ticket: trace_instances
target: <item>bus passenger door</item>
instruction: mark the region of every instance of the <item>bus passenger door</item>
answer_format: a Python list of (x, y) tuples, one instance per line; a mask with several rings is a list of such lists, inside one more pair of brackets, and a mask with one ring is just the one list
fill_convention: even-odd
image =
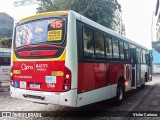
[(132, 80), (131, 87), (134, 89), (138, 88), (137, 87), (137, 85), (139, 85), (141, 81), (140, 82), (141, 78), (141, 69), (140, 58), (141, 60), (140, 54), (140, 50), (138, 50), (135, 48), (131, 48), (130, 51), (131, 58), (132, 68)]
[(141, 51), (140, 50), (136, 50), (136, 78), (137, 84), (136, 84), (139, 88), (143, 82), (141, 79)]
[(145, 77), (146, 77), (145, 80), (145, 82), (148, 82), (152, 80), (152, 77), (150, 75), (152, 74), (152, 70), (151, 67), (152, 69), (152, 64), (153, 56), (151, 54), (153, 53), (150, 53), (145, 55), (147, 67), (147, 73)]
[(132, 65), (132, 78), (131, 87), (134, 89), (136, 89), (136, 49), (134, 48), (130, 48), (130, 58)]

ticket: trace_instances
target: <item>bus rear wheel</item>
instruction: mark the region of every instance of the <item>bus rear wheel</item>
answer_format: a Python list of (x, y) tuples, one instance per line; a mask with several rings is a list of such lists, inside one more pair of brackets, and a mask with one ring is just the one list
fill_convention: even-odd
[(145, 88), (145, 84), (144, 82), (141, 86), (142, 90), (143, 89)]

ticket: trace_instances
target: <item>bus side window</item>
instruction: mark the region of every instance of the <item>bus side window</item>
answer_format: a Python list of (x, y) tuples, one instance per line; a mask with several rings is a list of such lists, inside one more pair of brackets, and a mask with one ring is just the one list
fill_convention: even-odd
[(136, 52), (136, 63), (141, 63), (141, 49), (137, 47)]
[(145, 54), (146, 64), (150, 66), (151, 64), (151, 54)]
[(95, 54), (97, 59), (104, 59), (105, 58), (104, 49), (104, 38), (103, 33), (95, 31), (94, 37), (95, 39)]
[(124, 59), (127, 61), (129, 58), (129, 45), (126, 43), (124, 43)]
[(106, 51), (107, 58), (111, 59), (112, 57), (112, 44), (111, 37), (107, 36), (105, 37)]
[(145, 63), (147, 63), (146, 60), (146, 56), (145, 58), (146, 52), (147, 51), (143, 51), (143, 63), (147, 64)]
[(114, 38), (112, 41), (113, 47), (113, 58), (119, 59), (119, 41), (118, 40)]
[(83, 61), (84, 57), (84, 56), (83, 52), (84, 54), (83, 46), (83, 24), (78, 21), (77, 22), (77, 27), (76, 25), (77, 29), (77, 41), (78, 55), (78, 61)]
[(120, 41), (120, 56), (123, 61), (124, 59), (124, 43)]
[(92, 57), (94, 54), (94, 47), (93, 34), (93, 30), (89, 28), (85, 27), (83, 29), (83, 37), (84, 51), (84, 57), (87, 58), (92, 58)]
[(141, 63), (143, 63), (143, 50), (141, 50)]

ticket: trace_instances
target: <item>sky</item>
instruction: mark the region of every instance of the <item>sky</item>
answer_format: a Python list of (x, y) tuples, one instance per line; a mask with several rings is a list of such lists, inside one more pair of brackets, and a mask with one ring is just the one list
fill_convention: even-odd
[(14, 7), (14, 2), (17, 1), (23, 1), (21, 0), (0, 0), (0, 12), (4, 12), (8, 14), (13, 17), (15, 21), (16, 21), (22, 18), (27, 17), (31, 15), (37, 14), (36, 13), (36, 7), (39, 6), (35, 4), (31, 5), (16, 7)]
[[(125, 24), (126, 32), (126, 37), (148, 48), (151, 48), (151, 41), (154, 40), (155, 42), (156, 31), (155, 24), (156, 26), (157, 18), (153, 15), (154, 13), (156, 8), (156, 4), (157, 0), (118, 0), (118, 1), (121, 5), (122, 11), (122, 15), (123, 23)], [(151, 28), (153, 31), (153, 36), (151, 39)], [(152, 22), (152, 18), (153, 20), (153, 25)]]
[[(156, 17), (152, 15), (154, 11), (155, 13), (156, 3), (157, 0), (119, 0), (117, 1), (121, 4), (122, 12), (122, 18), (123, 22), (125, 25), (126, 33), (126, 37), (148, 48), (151, 48), (151, 40), (152, 42), (151, 35), (151, 28), (154, 32), (153, 33), (153, 38), (155, 41), (155, 31)], [(21, 1), (19, 0), (0, 0), (0, 12), (5, 12), (14, 18), (15, 21), (28, 16), (33, 15), (36, 13), (36, 7), (39, 6), (35, 4), (33, 5), (24, 6), (18, 7), (14, 7), (14, 1)], [(152, 18), (153, 20), (153, 26), (152, 23)]]

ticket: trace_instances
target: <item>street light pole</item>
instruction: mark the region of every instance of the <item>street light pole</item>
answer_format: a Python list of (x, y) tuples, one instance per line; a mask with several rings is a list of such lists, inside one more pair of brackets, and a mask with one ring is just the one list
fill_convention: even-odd
[[(153, 21), (155, 14), (155, 12), (153, 12), (152, 16), (151, 29), (151, 48), (152, 46), (151, 51), (151, 58), (153, 61)], [(153, 65), (151, 65), (152, 71), (152, 75), (153, 73)]]
[[(155, 14), (155, 12), (153, 12), (152, 16), (151, 29), (151, 41), (153, 44), (153, 21)], [(153, 45), (152, 48), (153, 50)]]

